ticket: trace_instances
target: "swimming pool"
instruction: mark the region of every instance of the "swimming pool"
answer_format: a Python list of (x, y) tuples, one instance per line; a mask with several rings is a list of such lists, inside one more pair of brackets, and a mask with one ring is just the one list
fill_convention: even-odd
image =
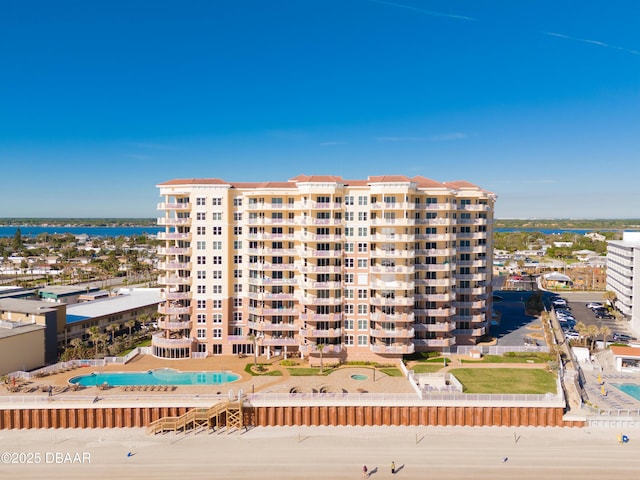
[(615, 387), (635, 399), (640, 401), (640, 385), (634, 384), (611, 384)]
[(185, 372), (167, 368), (140, 372), (96, 372), (71, 378), (69, 382), (73, 384), (77, 384), (85, 387), (102, 385), (105, 383), (111, 386), (135, 386), (168, 385), (180, 386), (191, 385), (219, 385), (236, 381), (240, 378), (240, 375), (229, 372), (202, 371), (198, 372)]

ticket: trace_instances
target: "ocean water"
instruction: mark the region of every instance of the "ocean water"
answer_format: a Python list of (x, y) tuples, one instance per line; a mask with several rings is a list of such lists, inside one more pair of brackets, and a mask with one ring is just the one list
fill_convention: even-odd
[(91, 237), (109, 237), (147, 235), (157, 235), (157, 233), (164, 230), (164, 228), (151, 226), (141, 227), (101, 227), (79, 226), (22, 226), (18, 227), (14, 226), (0, 226), (0, 237), (14, 237), (17, 228), (20, 228), (22, 237), (34, 237), (42, 233), (53, 234), (64, 234), (69, 233), (75, 235), (85, 234)]

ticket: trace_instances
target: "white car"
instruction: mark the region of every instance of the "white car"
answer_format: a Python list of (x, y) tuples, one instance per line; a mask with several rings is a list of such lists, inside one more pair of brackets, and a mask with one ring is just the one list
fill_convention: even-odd
[(586, 304), (586, 307), (593, 310), (596, 309), (600, 308), (604, 308), (604, 306), (602, 303), (596, 302), (590, 302)]
[(564, 332), (567, 341), (570, 340), (576, 340), (580, 339), (580, 335), (575, 331), (570, 331), (572, 330)]

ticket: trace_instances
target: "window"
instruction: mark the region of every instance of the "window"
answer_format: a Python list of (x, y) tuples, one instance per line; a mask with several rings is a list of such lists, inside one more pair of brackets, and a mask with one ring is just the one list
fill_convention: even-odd
[(367, 335), (358, 335), (358, 345), (361, 346), (367, 346)]
[(206, 218), (206, 214), (203, 212), (197, 212), (196, 215), (196, 220), (200, 221), (204, 221)]
[(200, 294), (205, 294), (206, 292), (206, 286), (204, 285), (197, 285), (197, 293)]
[(243, 298), (234, 298), (234, 307), (237, 308), (241, 308), (243, 304), (242, 299)]
[(345, 199), (345, 205), (354, 205), (354, 196), (345, 196), (344, 201)]
[(196, 200), (196, 205), (201, 206), (202, 206), (206, 205), (206, 201), (205, 197), (197, 197)]
[(218, 226), (214, 226), (213, 228), (212, 226), (212, 234), (215, 235), (222, 235), (222, 227)]
[(199, 250), (205, 250), (206, 248), (206, 242), (204, 241), (197, 241), (196, 244), (196, 249)]
[(354, 228), (352, 227), (345, 227), (345, 236), (350, 237), (354, 236)]
[(366, 196), (358, 196), (358, 205), (367, 205), (368, 203), (368, 197)]
[(345, 212), (345, 221), (349, 222), (354, 221), (354, 212)]
[(353, 319), (345, 319), (344, 322), (344, 328), (347, 330), (353, 330), (354, 328), (354, 323)]
[(196, 257), (197, 263), (198, 265), (202, 265), (206, 264), (206, 257), (204, 256), (198, 256)]
[(206, 227), (204, 226), (197, 226), (196, 230), (196, 234), (199, 235), (205, 235), (206, 233)]
[(197, 334), (197, 338), (200, 339), (206, 339), (206, 329), (202, 328), (199, 328), (196, 330)]
[(345, 283), (354, 283), (354, 274), (350, 273), (346, 273), (344, 277), (345, 279)]
[(358, 319), (358, 330), (367, 330), (368, 328), (368, 320), (364, 319)]
[(234, 241), (233, 244), (233, 248), (237, 250), (243, 249), (242, 248), (242, 241)]
[(212, 331), (213, 338), (222, 338), (222, 329), (218, 328), (214, 328)]
[(241, 221), (242, 219), (242, 213), (235, 212), (234, 215), (234, 221)]
[(358, 305), (358, 314), (365, 315), (367, 314), (368, 309), (368, 305)]
[(360, 237), (364, 237), (368, 236), (368, 228), (366, 227), (359, 227), (358, 230), (358, 236)]
[(213, 288), (213, 294), (222, 294), (222, 286), (220, 285), (214, 285)]
[(242, 227), (235, 226), (233, 230), (234, 235), (242, 235)]
[(236, 206), (241, 206), (242, 204), (242, 198), (240, 197), (235, 197), (233, 200), (233, 205)]
[(358, 212), (358, 220), (361, 221), (367, 221), (367, 212)]
[(354, 312), (354, 305), (352, 304), (346, 304), (344, 307), (344, 313), (347, 314), (353, 314)]
[(358, 268), (367, 268), (367, 259), (358, 259)]
[(242, 262), (242, 255), (234, 255), (234, 264), (241, 264)]
[(234, 278), (242, 278), (242, 270), (238, 269), (235, 269), (234, 272)]
[(368, 296), (368, 291), (365, 289), (358, 289), (358, 299), (366, 299)]
[(349, 299), (353, 299), (354, 297), (354, 290), (352, 289), (345, 289), (344, 294), (344, 298)]
[(346, 258), (345, 261), (345, 267), (348, 268), (353, 268), (354, 266), (354, 259), (352, 258)]
[(243, 288), (242, 284), (234, 284), (234, 293), (241, 293), (243, 290)]
[(202, 323), (206, 323), (206, 314), (197, 314), (197, 323), (202, 324)]
[(345, 345), (349, 345), (350, 346), (354, 345), (354, 336), (352, 335), (346, 335), (345, 338)]
[(222, 279), (222, 271), (217, 270), (213, 270), (215, 271), (212, 271), (212, 275), (213, 279)]
[(368, 249), (368, 245), (365, 243), (358, 243), (358, 252), (362, 253), (366, 253)]
[(233, 321), (237, 323), (241, 323), (243, 321), (242, 312), (234, 312), (233, 315)]
[(196, 275), (197, 279), (202, 280), (206, 279), (206, 271), (202, 270), (198, 270), (196, 273)]
[(212, 300), (212, 305), (214, 309), (221, 309), (222, 307), (222, 300)]
[(217, 324), (221, 324), (222, 322), (222, 314), (213, 314), (212, 317), (212, 323)]
[(222, 248), (222, 242), (220, 241), (216, 241), (212, 242), (212, 249), (217, 250), (221, 250)]
[(214, 265), (221, 265), (222, 263), (222, 256), (213, 256), (212, 260)]
[(222, 213), (220, 212), (214, 212), (212, 215), (212, 219), (214, 222), (217, 221), (221, 221), (222, 219)]
[(345, 252), (350, 252), (348, 253), (354, 252), (354, 243), (346, 243), (344, 244)]
[(213, 197), (212, 200), (212, 205), (215, 206), (221, 206), (222, 204), (222, 198), (220, 197)]
[(197, 309), (205, 309), (206, 307), (206, 300), (197, 300), (196, 307), (197, 305)]

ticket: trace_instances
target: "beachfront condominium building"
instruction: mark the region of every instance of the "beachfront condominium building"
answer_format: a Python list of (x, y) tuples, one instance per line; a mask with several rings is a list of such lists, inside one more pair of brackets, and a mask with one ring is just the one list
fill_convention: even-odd
[(441, 183), (423, 177), (377, 176), (362, 180), (344, 180), (337, 176), (298, 176), (287, 181), (255, 183), (229, 182), (218, 179), (180, 179), (158, 184), (161, 197), (159, 225), (166, 227), (158, 236), (162, 240), (159, 284), (163, 287), (162, 320), (152, 342), (154, 355), (164, 358), (233, 354), (281, 355), (308, 358), (312, 364), (353, 360), (389, 361), (417, 351), (447, 350), (457, 345), (474, 345), (487, 334), (491, 319), (492, 225), (495, 195), (465, 181)]
[(607, 249), (607, 290), (616, 293), (615, 306), (630, 322), (630, 326), (634, 332), (640, 332), (640, 275), (634, 274), (640, 271), (640, 232), (623, 232), (623, 239), (619, 241), (609, 241)]

